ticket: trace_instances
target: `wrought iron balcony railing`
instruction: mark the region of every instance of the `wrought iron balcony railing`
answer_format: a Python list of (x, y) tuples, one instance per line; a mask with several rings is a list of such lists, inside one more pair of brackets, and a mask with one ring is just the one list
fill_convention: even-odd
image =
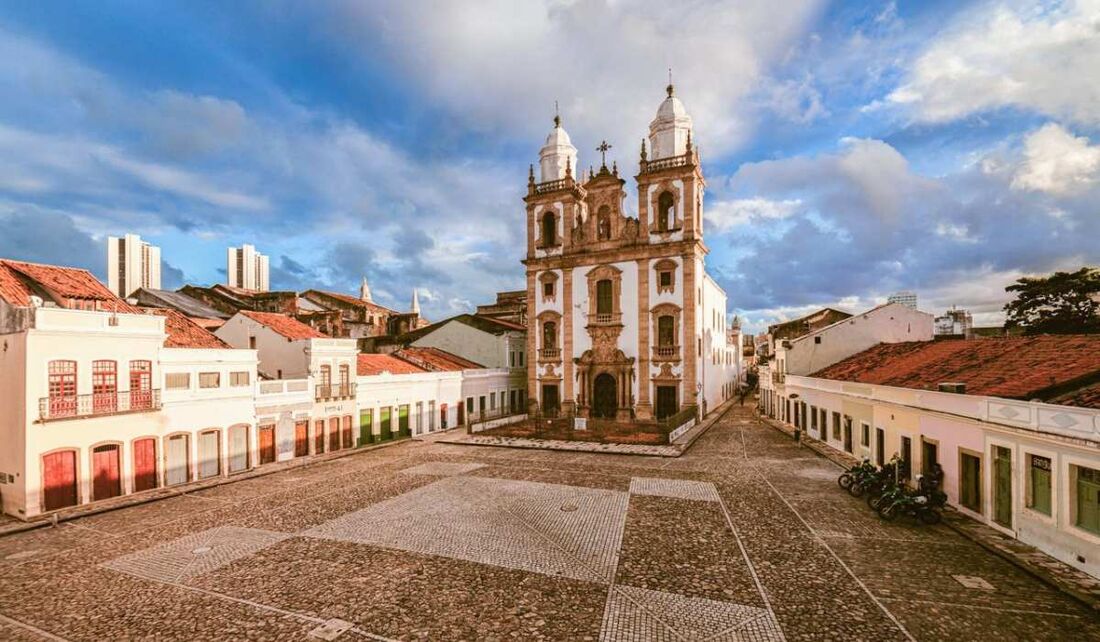
[(315, 387), (315, 397), (317, 401), (323, 401), (352, 398), (356, 396), (357, 383), (343, 383), (341, 384), (320, 384)]
[(42, 397), (39, 401), (39, 421), (43, 422), (68, 419), (74, 419), (117, 414), (155, 411), (161, 409), (160, 389), (145, 390)]

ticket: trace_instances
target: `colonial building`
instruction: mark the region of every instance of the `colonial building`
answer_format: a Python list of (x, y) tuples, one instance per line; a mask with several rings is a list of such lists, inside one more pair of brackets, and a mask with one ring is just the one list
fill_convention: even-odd
[(670, 84), (642, 147), (636, 183), (638, 203), (636, 218), (627, 211), (627, 193), (616, 163), (606, 166), (607, 143), (600, 144), (601, 166), (579, 180), (577, 152), (558, 117), (540, 153), (539, 181), (530, 170), (526, 202), (528, 247), (526, 259), (528, 327), (528, 390), (532, 409), (549, 415), (562, 410), (587, 417), (645, 421), (672, 416), (682, 408), (712, 408), (727, 395), (736, 376), (738, 346), (727, 344), (726, 293), (705, 273), (702, 210), (705, 185), (698, 152), (692, 142), (692, 120)]

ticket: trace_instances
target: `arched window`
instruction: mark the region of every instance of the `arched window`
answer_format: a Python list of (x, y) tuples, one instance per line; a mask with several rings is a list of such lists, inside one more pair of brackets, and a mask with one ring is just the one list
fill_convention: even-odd
[(543, 348), (548, 349), (555, 348), (557, 345), (556, 323), (552, 321), (548, 321), (543, 323)]
[(656, 225), (658, 230), (663, 232), (674, 228), (674, 198), (671, 192), (665, 191), (659, 195), (658, 201)]
[(673, 316), (669, 315), (663, 315), (658, 318), (658, 346), (666, 347), (675, 345), (675, 320)]
[(542, 218), (542, 231), (543, 245), (548, 246), (556, 244), (556, 224), (555, 217), (553, 212), (546, 212)]
[(596, 283), (597, 303), (596, 314), (613, 314), (613, 282), (609, 279), (602, 279)]
[(598, 227), (597, 232), (598, 236), (598, 240), (607, 240), (611, 238), (611, 216), (609, 207), (605, 205), (599, 209), (597, 216), (597, 223)]

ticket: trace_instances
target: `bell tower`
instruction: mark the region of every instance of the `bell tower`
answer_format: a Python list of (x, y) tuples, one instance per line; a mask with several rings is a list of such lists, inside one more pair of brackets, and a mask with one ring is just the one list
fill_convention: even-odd
[(692, 120), (682, 102), (676, 97), (673, 85), (669, 84), (666, 89), (667, 97), (661, 104), (650, 126), (649, 145), (642, 141), (638, 176), (639, 218), (643, 229), (648, 231), (650, 243), (693, 239), (702, 241), (702, 207), (705, 184), (701, 169), (699, 154), (692, 140)]

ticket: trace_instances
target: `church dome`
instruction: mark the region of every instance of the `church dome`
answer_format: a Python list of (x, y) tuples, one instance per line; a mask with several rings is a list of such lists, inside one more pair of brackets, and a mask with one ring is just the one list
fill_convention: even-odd
[(540, 180), (544, 182), (563, 179), (568, 172), (577, 172), (577, 149), (572, 145), (569, 135), (561, 125), (560, 117), (555, 116), (554, 127), (546, 138), (546, 144), (540, 149)]
[(687, 145), (693, 125), (692, 120), (683, 103), (674, 95), (674, 87), (670, 84), (666, 89), (667, 97), (661, 104), (654, 119), (650, 124), (650, 137), (651, 159), (655, 160), (675, 156), (683, 155), (687, 149)]

